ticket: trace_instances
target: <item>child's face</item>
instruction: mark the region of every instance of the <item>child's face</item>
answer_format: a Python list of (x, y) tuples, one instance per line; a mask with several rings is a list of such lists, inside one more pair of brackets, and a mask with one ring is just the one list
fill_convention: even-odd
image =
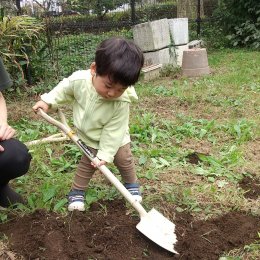
[(124, 86), (119, 83), (115, 83), (111, 82), (108, 76), (100, 76), (95, 74), (95, 70), (94, 69), (93, 71), (91, 67), (91, 71), (93, 77), (92, 80), (92, 82), (96, 90), (99, 95), (106, 99), (112, 99), (120, 97), (124, 92), (127, 88), (127, 86)]

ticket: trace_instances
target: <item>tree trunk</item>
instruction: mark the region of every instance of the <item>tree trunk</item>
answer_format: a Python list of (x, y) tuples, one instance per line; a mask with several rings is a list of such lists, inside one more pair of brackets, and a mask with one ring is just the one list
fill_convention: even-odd
[(21, 7), (20, 0), (16, 0), (15, 3), (16, 1), (17, 12), (18, 17), (20, 15), (22, 15), (22, 11)]
[[(185, 18), (194, 19), (198, 18), (198, 2), (199, 0), (178, 0), (177, 3), (177, 17), (180, 18)], [(203, 0), (200, 0), (200, 18), (204, 16), (204, 9)]]

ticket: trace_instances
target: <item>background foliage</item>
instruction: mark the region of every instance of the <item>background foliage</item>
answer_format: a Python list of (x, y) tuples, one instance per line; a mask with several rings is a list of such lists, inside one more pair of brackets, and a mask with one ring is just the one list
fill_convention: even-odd
[(244, 47), (249, 47), (257, 49), (260, 49), (260, 2), (257, 0), (246, 0), (248, 1), (240, 0), (222, 0), (219, 8), (216, 12), (216, 16), (219, 21), (217, 24), (220, 25), (223, 30), (224, 35), (227, 35), (231, 45), (235, 47), (237, 46)]
[[(26, 83), (33, 86), (36, 82), (41, 83), (27, 90), (34, 93), (39, 91), (39, 86), (46, 79), (51, 79), (57, 82), (61, 77), (69, 75), (74, 70), (84, 68), (88, 66), (87, 60), (93, 59), (94, 47), (96, 43), (95, 39), (91, 40), (89, 34), (93, 32), (103, 35), (105, 31), (110, 31), (109, 35), (120, 35), (132, 38), (132, 15), (130, 6), (116, 10), (127, 2), (122, 0), (114, 1), (102, 0), (98, 1), (72, 0), (65, 3), (67, 8), (73, 8), (81, 13), (64, 13), (54, 16), (42, 17), (38, 19), (27, 16), (3, 16), (3, 11), (0, 23), (0, 40), (1, 54), (15, 82), (14, 88), (27, 86)], [(200, 23), (201, 32), (198, 36), (198, 20), (189, 19), (189, 37), (190, 41), (201, 38), (209, 52), (213, 50), (228, 47), (243, 47), (259, 49), (260, 41), (260, 24), (259, 20), (260, 4), (257, 0), (242, 1), (226, 0), (216, 1), (206, 0), (202, 2), (204, 6), (204, 15)], [(177, 18), (177, 7), (175, 1), (160, 1), (152, 4), (136, 1), (135, 16), (138, 23), (165, 18)], [(7, 3), (3, 8), (8, 10)], [(27, 13), (27, 8), (22, 11)]]
[(42, 23), (35, 18), (27, 16), (4, 16), (0, 18), (0, 54), (13, 77), (15, 81), (21, 78), (22, 80), (25, 78), (24, 73), (24, 67), (28, 66), (30, 62), (30, 55), (35, 52), (39, 41), (40, 35), (44, 28)]

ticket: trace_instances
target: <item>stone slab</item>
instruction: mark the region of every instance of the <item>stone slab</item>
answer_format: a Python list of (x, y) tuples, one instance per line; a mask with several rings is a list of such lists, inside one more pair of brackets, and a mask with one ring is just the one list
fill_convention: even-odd
[(135, 43), (141, 48), (143, 52), (159, 50), (168, 46), (171, 44), (170, 33), (168, 19), (167, 18), (154, 21), (138, 24), (134, 26), (133, 31), (133, 38)]
[(189, 47), (187, 43), (186, 45), (174, 46), (174, 48), (176, 56), (176, 61), (177, 65), (181, 67), (182, 65), (183, 56), (183, 52), (189, 49)]
[(172, 19), (168, 19), (170, 34), (172, 38), (173, 42), (173, 45), (183, 45), (188, 43), (189, 41), (188, 22), (188, 18), (174, 18)]
[(145, 63), (144, 61), (145, 66), (149, 66), (155, 64), (162, 64), (163, 66), (167, 64), (172, 64), (177, 65), (176, 58), (176, 54), (174, 49), (173, 47), (171, 48), (166, 48), (156, 51), (152, 52), (144, 53), (144, 57)]

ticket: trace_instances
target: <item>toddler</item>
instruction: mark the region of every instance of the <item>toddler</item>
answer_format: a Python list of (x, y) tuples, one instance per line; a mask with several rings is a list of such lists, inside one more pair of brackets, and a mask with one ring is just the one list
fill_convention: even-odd
[[(54, 109), (59, 105), (70, 104), (73, 108), (73, 121), (76, 128), (78, 136), (83, 140), (92, 152), (100, 161), (99, 166), (113, 162), (118, 169), (121, 175), (125, 186), (140, 203), (142, 199), (138, 182), (135, 170), (134, 162), (130, 147), (129, 122), (129, 109), (131, 101), (137, 99), (137, 95), (133, 86), (138, 80), (144, 61), (143, 53), (137, 45), (132, 41), (119, 37), (113, 37), (102, 42), (97, 49), (95, 55), (95, 60), (90, 66), (90, 70), (83, 70), (74, 72), (71, 76), (62, 80), (51, 92), (41, 95), (41, 100), (36, 103), (33, 108), (36, 112), (39, 107), (46, 113), (49, 108)], [(87, 157), (83, 155), (78, 165), (71, 190), (68, 195), (69, 204), (67, 209), (70, 211), (76, 210), (85, 211), (84, 200), (85, 191), (89, 182), (95, 171), (95, 167)]]

